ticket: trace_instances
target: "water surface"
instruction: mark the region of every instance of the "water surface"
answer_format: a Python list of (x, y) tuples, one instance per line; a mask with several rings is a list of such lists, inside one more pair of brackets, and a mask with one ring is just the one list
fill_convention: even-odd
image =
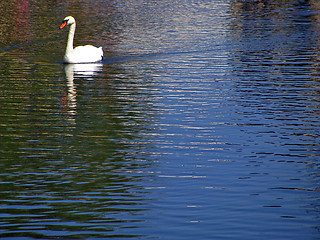
[[(0, 164), (1, 172), (0, 239), (95, 239), (112, 237), (118, 239), (317, 239), (319, 235), (319, 97), (319, 7), (316, 2), (290, 1), (194, 1), (184, 0), (175, 2), (163, 0), (159, 1), (56, 1), (50, 4), (37, 1), (26, 1), (1, 3), (2, 9), (6, 9), (0, 18), (1, 27), (0, 48), (1, 61), (0, 66)], [(75, 44), (92, 44), (104, 47), (105, 59), (101, 64), (62, 65), (67, 32), (57, 30), (66, 15), (73, 15), (77, 21)]]

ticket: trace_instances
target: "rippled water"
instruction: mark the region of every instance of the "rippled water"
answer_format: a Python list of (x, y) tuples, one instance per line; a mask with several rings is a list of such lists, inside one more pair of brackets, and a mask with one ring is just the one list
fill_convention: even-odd
[[(0, 3), (4, 12), (0, 17), (1, 30), (0, 41), (0, 166), (1, 170), (0, 219), (0, 239), (94, 239), (111, 237), (119, 239), (319, 239), (319, 134), (320, 93), (319, 76), (319, 17), (320, 7), (316, 1), (168, 1), (56, 1), (50, 2), (26, 1)], [(77, 21), (75, 45), (86, 43), (104, 47), (105, 59), (101, 64), (62, 65), (67, 32), (57, 30), (66, 15), (73, 15)]]

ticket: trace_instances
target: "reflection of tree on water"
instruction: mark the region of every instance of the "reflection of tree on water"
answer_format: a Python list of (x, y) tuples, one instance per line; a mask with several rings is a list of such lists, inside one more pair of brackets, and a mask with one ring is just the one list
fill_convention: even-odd
[(96, 74), (97, 72), (101, 70), (103, 64), (99, 63), (93, 63), (91, 64), (68, 64), (64, 66), (66, 77), (68, 90), (65, 97), (62, 99), (64, 109), (68, 119), (70, 123), (75, 124), (75, 117), (77, 114), (77, 103), (76, 94), (77, 96), (76, 86), (74, 83), (74, 76), (86, 78), (90, 80), (92, 76)]

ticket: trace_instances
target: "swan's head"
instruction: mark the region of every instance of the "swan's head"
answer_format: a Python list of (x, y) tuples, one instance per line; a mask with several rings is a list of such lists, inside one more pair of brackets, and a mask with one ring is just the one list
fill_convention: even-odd
[(60, 27), (60, 29), (64, 28), (65, 26), (74, 24), (75, 23), (75, 19), (71, 16), (67, 16), (69, 17), (65, 17)]

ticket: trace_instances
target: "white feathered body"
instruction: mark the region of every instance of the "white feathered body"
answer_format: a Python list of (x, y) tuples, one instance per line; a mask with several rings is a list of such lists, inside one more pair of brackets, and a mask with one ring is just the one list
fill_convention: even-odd
[(86, 45), (84, 46), (79, 46), (75, 48), (70, 52), (68, 54), (66, 53), (64, 57), (64, 62), (67, 63), (92, 63), (101, 61), (103, 58), (103, 52), (102, 47), (98, 47), (100, 48), (90, 45)]

